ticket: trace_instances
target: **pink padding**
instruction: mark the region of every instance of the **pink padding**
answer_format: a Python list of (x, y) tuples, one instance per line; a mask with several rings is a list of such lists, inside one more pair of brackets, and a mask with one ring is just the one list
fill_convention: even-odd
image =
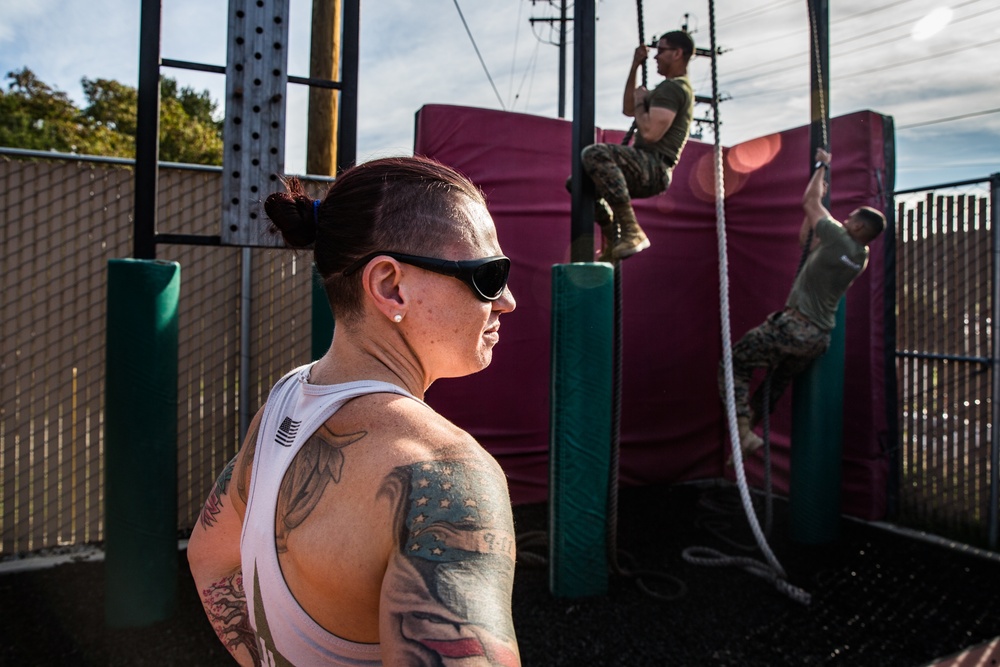
[[(516, 311), (502, 318), (501, 339), (491, 366), (478, 375), (435, 383), (427, 395), (430, 404), (475, 436), (498, 459), (508, 475), (513, 501), (519, 503), (546, 500), (549, 433), (550, 266), (569, 261), (570, 199), (564, 184), (570, 172), (571, 122), (465, 107), (430, 105), (418, 112), (416, 152), (452, 165), (470, 177), (485, 191), (504, 252), (513, 259), (510, 284), (518, 304)], [(624, 360), (623, 364), (621, 481), (624, 486), (732, 476), (724, 464), (728, 451), (724, 411), (717, 394), (716, 373), (721, 357), (718, 242), (716, 224), (713, 146), (691, 140), (674, 172), (671, 188), (663, 195), (635, 202), (636, 213), (653, 246), (622, 264)], [(783, 305), (800, 259), (801, 196), (811, 167), (807, 126), (749, 141), (724, 150), (732, 340)], [(873, 243), (869, 268), (851, 289), (848, 297), (844, 437), (844, 512), (870, 519), (884, 516), (887, 461), (881, 445), (886, 431), (883, 359), (883, 243)], [(840, 220), (861, 204), (885, 207), (879, 184), (886, 183), (882, 133), (883, 117), (872, 112), (858, 112), (831, 122), (833, 163), (832, 213)], [(790, 391), (772, 417), (773, 477), (776, 493), (788, 493)], [(751, 484), (761, 485), (760, 456), (749, 462)], [(618, 142), (624, 133), (597, 130), (597, 140)]]

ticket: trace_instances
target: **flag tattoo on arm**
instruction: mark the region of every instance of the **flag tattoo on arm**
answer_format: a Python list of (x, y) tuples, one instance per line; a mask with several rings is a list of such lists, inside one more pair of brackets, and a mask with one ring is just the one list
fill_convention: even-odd
[(462, 461), (431, 461), (398, 468), (387, 479), (382, 491), (397, 500), (398, 553), (392, 572), (390, 604), (401, 640), (407, 648), (406, 664), (449, 665), (474, 658), (476, 664), (511, 666), (520, 665), (509, 608), (516, 548), (508, 495), (499, 469)]

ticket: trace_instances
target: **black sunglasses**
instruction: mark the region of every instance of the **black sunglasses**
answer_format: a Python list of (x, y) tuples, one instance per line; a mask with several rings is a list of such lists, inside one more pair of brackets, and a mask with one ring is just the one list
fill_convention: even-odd
[(354, 262), (343, 271), (342, 275), (348, 276), (365, 266), (374, 258), (380, 256), (390, 257), (398, 261), (441, 274), (457, 278), (466, 284), (481, 301), (491, 302), (500, 298), (507, 283), (510, 267), (510, 259), (504, 256), (494, 256), (480, 259), (456, 261), (384, 251), (376, 251), (365, 256)]

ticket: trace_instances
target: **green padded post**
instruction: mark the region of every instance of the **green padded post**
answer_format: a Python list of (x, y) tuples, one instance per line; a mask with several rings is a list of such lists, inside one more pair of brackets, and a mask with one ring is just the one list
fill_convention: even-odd
[(839, 305), (829, 350), (794, 380), (791, 463), (789, 502), (791, 539), (804, 544), (822, 544), (839, 539), (841, 514), (842, 436), (845, 342), (845, 301), (842, 297)]
[(614, 272), (610, 265), (602, 263), (576, 263), (554, 266), (552, 276), (551, 394), (549, 486), (550, 538), (549, 542), (550, 590), (557, 597), (581, 597), (606, 594), (608, 585), (606, 536), (611, 430)]
[(329, 349), (332, 340), (334, 329), (334, 319), (323, 284), (322, 278), (314, 264), (313, 269), (311, 313), (312, 317), (311, 338), (311, 354), (314, 361), (322, 357)]
[(178, 313), (180, 264), (153, 260), (111, 259), (108, 266), (105, 400), (105, 556), (106, 578), (105, 621), (111, 627), (143, 627), (172, 617), (176, 606), (178, 554), (177, 505)]

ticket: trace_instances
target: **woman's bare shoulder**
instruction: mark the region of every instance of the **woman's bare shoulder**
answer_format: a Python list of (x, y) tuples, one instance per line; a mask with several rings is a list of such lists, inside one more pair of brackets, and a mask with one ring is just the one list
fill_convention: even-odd
[(390, 394), (369, 394), (353, 401), (344, 407), (334, 418), (340, 429), (366, 432), (371, 442), (376, 443), (388, 458), (392, 459), (393, 467), (411, 461), (432, 460), (442, 458), (467, 458), (477, 459), (485, 452), (471, 435), (422, 402), (405, 396)]

